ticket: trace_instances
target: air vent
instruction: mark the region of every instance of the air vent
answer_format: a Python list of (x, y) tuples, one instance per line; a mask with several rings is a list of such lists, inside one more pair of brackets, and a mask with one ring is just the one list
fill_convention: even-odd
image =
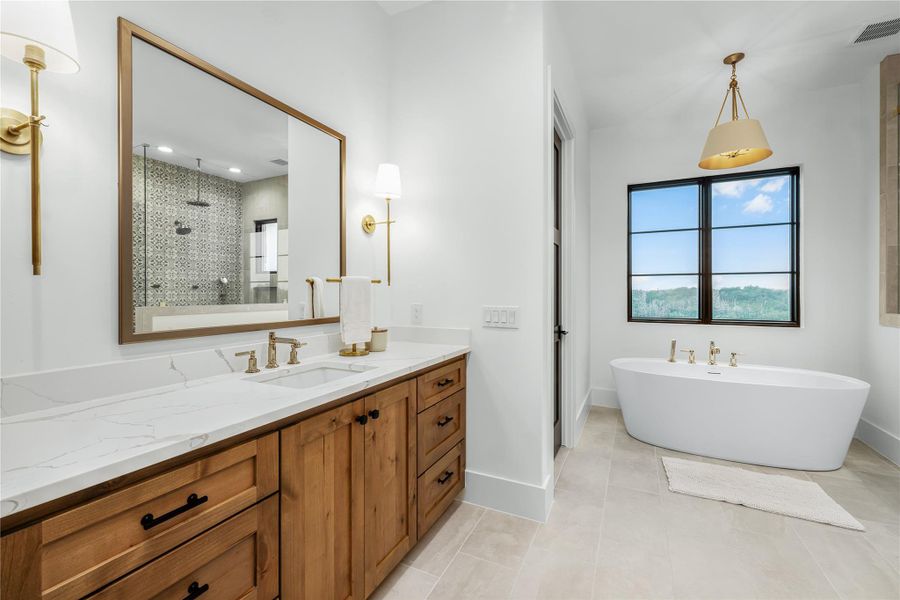
[(278, 158), (280, 159), (274, 159), (270, 161), (272, 163), (281, 166), (285, 166), (289, 163), (286, 160), (282, 159)]
[(896, 18), (872, 24), (865, 27), (853, 42), (855, 44), (866, 42), (894, 35), (900, 32), (900, 18)]

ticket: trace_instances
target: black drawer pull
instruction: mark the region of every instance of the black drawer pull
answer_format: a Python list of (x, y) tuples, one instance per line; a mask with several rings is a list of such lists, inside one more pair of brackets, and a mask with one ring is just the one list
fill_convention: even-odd
[(380, 417), (380, 411), (377, 409), (373, 409), (368, 412), (368, 415), (371, 419), (376, 420)]
[(438, 381), (436, 385), (441, 388), (451, 384), (455, 382), (453, 378), (445, 378), (439, 381)]
[(203, 496), (199, 498), (197, 494), (193, 493), (188, 496), (186, 504), (160, 516), (155, 518), (152, 513), (148, 513), (142, 517), (140, 522), (144, 529), (148, 530), (155, 526), (171, 519), (208, 501), (208, 496)]
[(438, 427), (443, 427), (454, 420), (455, 419), (451, 416), (444, 416), (436, 423)]
[(189, 585), (188, 590), (188, 596), (185, 597), (184, 600), (193, 600), (197, 598), (209, 590), (209, 584), (205, 584), (201, 586), (195, 581)]
[(437, 482), (442, 485), (444, 484), (453, 476), (454, 472), (452, 471), (445, 471), (443, 475), (437, 479)]
[(358, 424), (365, 425), (368, 421), (368, 416), (364, 414), (356, 417), (355, 420)]

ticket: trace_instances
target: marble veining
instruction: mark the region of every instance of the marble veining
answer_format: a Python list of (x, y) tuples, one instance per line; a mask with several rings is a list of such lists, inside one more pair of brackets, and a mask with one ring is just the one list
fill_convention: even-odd
[[(6, 516), (222, 440), (469, 352), (466, 344), (438, 344), (392, 341), (387, 351), (356, 358), (343, 358), (332, 352), (302, 359), (302, 364), (345, 362), (361, 371), (335, 381), (303, 389), (275, 386), (248, 380), (251, 376), (243, 373), (243, 363), (237, 364), (220, 351), (203, 352), (203, 360), (217, 360), (219, 372), (192, 379), (176, 357), (151, 359), (154, 366), (166, 365), (173, 375), (161, 386), (71, 402), (63, 401), (73, 396), (45, 394), (47, 407), (0, 419), (0, 473), (3, 483), (0, 493), (0, 516)], [(288, 372), (292, 367), (284, 365), (278, 370)]]

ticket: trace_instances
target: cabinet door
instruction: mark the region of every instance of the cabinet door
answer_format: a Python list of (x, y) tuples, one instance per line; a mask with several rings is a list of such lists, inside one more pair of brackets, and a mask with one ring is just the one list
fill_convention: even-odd
[(416, 384), (412, 379), (365, 398), (365, 407), (369, 420), (365, 430), (365, 567), (366, 596), (370, 594), (400, 561), (416, 542)]
[(282, 569), (281, 596), (283, 600), (364, 599), (364, 512), (363, 497), (364, 437), (365, 425), (355, 420), (364, 413), (365, 404), (362, 399), (339, 407), (282, 430), (281, 435), (281, 565)]

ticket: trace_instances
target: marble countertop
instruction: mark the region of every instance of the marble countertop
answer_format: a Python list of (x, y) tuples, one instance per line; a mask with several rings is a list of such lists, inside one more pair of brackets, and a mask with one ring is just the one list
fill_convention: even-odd
[[(0, 516), (4, 517), (240, 434), (413, 372), (468, 353), (469, 346), (396, 341), (391, 343), (387, 351), (362, 357), (347, 358), (331, 353), (302, 360), (301, 365), (288, 366), (254, 375), (232, 373), (47, 409), (0, 419)], [(360, 371), (335, 381), (301, 389), (250, 381), (264, 373), (273, 374), (316, 364), (336, 362), (347, 363)]]

